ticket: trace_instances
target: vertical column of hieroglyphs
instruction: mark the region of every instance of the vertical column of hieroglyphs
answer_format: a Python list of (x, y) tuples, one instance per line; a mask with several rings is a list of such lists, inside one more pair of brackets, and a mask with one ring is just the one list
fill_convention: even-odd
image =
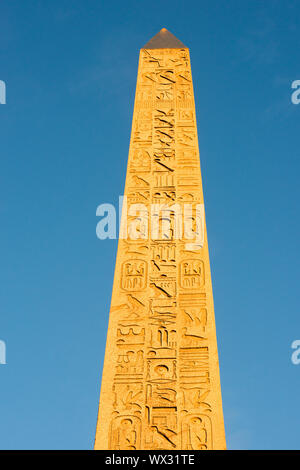
[(127, 201), (127, 213), (123, 210), (122, 223), (123, 236), (128, 232), (128, 237), (119, 240), (112, 297), (104, 366), (103, 372), (95, 448), (102, 449), (133, 450), (142, 448), (142, 422), (144, 418), (145, 390), (145, 358), (146, 324), (149, 307), (148, 277), (149, 267), (149, 245), (147, 233), (147, 211), (149, 211), (152, 150), (152, 105), (153, 83), (146, 76), (140, 63), (138, 76), (125, 190), (125, 205)]
[(172, 213), (168, 210), (176, 201), (175, 158), (175, 78), (174, 65), (171, 60), (174, 54), (169, 49), (143, 50), (144, 63), (150, 68), (148, 75), (154, 83), (153, 112), (152, 120), (153, 126), (153, 151), (151, 181), (151, 199), (152, 209), (151, 218), (149, 282), (150, 289), (150, 304), (147, 330), (149, 334), (146, 351), (147, 359), (144, 442), (144, 449), (178, 449), (177, 386), (177, 340), (176, 317), (177, 310), (176, 261), (176, 242), (173, 231), (172, 222)]
[[(183, 63), (178, 67), (176, 75), (176, 148), (177, 176), (177, 199), (185, 213), (185, 224), (192, 230), (191, 234), (187, 232), (177, 246), (178, 298), (178, 308), (177, 327), (180, 332), (178, 340), (178, 378), (179, 382), (178, 401), (180, 448), (192, 450), (225, 449), (225, 439), (221, 398), (212, 291), (208, 249), (204, 216), (202, 187), (194, 99), (189, 53), (186, 49), (182, 53), (184, 57)], [(189, 240), (190, 235), (196, 239)], [(190, 211), (184, 208), (192, 207)], [(203, 229), (204, 239), (201, 235)], [(199, 211), (197, 216), (197, 206)]]

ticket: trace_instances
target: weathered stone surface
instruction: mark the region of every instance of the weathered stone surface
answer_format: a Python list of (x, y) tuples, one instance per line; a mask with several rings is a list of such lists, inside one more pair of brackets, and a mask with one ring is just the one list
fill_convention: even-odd
[[(143, 204), (139, 217), (139, 240), (119, 239), (110, 314), (95, 444), (95, 449), (130, 450), (138, 449), (189, 450), (225, 449), (225, 440), (211, 278), (204, 212), (202, 217), (204, 241), (191, 242), (186, 234), (177, 237), (173, 211), (166, 211), (162, 217), (154, 209), (154, 218), (162, 228), (158, 236), (153, 236), (146, 221), (153, 205), (159, 203), (165, 206), (191, 204), (192, 210), (191, 220), (196, 223), (195, 234), (200, 231), (195, 207), (203, 205), (203, 198), (194, 99), (189, 50), (166, 33), (161, 31), (140, 53), (136, 93), (125, 192), (129, 204)], [(123, 215), (123, 221), (131, 222), (132, 216)]]

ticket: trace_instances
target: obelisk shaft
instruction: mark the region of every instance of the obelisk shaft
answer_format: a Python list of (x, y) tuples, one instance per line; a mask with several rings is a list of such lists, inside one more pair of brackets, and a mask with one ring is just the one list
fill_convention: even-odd
[[(174, 210), (160, 214), (157, 207), (169, 207), (175, 204), (183, 210), (185, 204), (192, 207), (191, 222), (199, 220), (194, 216), (196, 207), (202, 207), (203, 199), (193, 88), (190, 64), (189, 50), (166, 30), (163, 30), (140, 51), (139, 66), (125, 192), (128, 210), (121, 221), (127, 222), (127, 229), (133, 221), (141, 238), (119, 240), (111, 305), (95, 444), (95, 449), (130, 450), (140, 449), (189, 450), (225, 449), (225, 440), (211, 278), (205, 221), (202, 217), (204, 241), (192, 243), (184, 232), (180, 237), (174, 225)], [(158, 235), (152, 233), (150, 225), (156, 222), (162, 228)]]

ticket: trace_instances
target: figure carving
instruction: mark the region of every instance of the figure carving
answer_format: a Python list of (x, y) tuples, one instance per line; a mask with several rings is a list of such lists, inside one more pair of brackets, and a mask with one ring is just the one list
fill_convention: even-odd
[(182, 421), (182, 449), (191, 450), (205, 450), (212, 449), (212, 445), (211, 443), (212, 439), (211, 432), (211, 423), (209, 418), (204, 415), (187, 415)]
[(115, 450), (135, 450), (139, 449), (140, 433), (140, 422), (137, 417), (129, 416), (121, 416), (114, 419), (112, 423), (111, 436), (111, 442), (110, 449)]

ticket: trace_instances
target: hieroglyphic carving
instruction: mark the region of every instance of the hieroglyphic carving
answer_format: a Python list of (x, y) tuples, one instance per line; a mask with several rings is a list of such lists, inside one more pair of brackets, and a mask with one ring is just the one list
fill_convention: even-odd
[(188, 414), (182, 419), (181, 438), (181, 449), (192, 450), (204, 450), (213, 449), (212, 440), (212, 436), (211, 421), (209, 417), (201, 414)]
[(131, 172), (139, 172), (143, 171), (145, 172), (149, 172), (151, 168), (151, 159), (149, 149), (139, 148), (134, 148), (132, 152), (132, 157), (129, 168)]
[[(112, 300), (95, 447), (102, 449), (127, 450), (143, 449), (156, 450), (171, 450), (175, 449), (202, 450), (225, 447), (210, 273), (207, 241), (186, 247), (186, 232), (178, 239), (174, 205), (191, 204), (191, 211), (187, 219), (191, 224), (192, 232), (197, 234), (196, 207), (203, 202), (192, 78), (188, 48), (183, 47), (173, 48), (141, 49), (125, 193), (129, 206), (142, 204), (148, 209), (136, 216), (129, 213), (127, 217), (128, 225), (136, 219), (140, 224), (135, 227), (138, 237), (119, 240)], [(158, 233), (149, 230), (144, 219), (151, 206), (153, 221), (159, 228)]]
[(188, 259), (181, 261), (180, 268), (180, 286), (185, 289), (197, 289), (203, 286), (205, 282), (204, 271), (204, 264), (202, 260), (192, 259)]
[(147, 265), (145, 261), (137, 259), (129, 260), (123, 263), (122, 272), (122, 282), (121, 280), (122, 289), (129, 291), (138, 291), (143, 290), (146, 286)]
[(141, 430), (141, 421), (138, 417), (130, 415), (123, 415), (114, 417), (111, 424), (110, 437), (110, 449), (117, 450), (136, 450), (140, 448)]

